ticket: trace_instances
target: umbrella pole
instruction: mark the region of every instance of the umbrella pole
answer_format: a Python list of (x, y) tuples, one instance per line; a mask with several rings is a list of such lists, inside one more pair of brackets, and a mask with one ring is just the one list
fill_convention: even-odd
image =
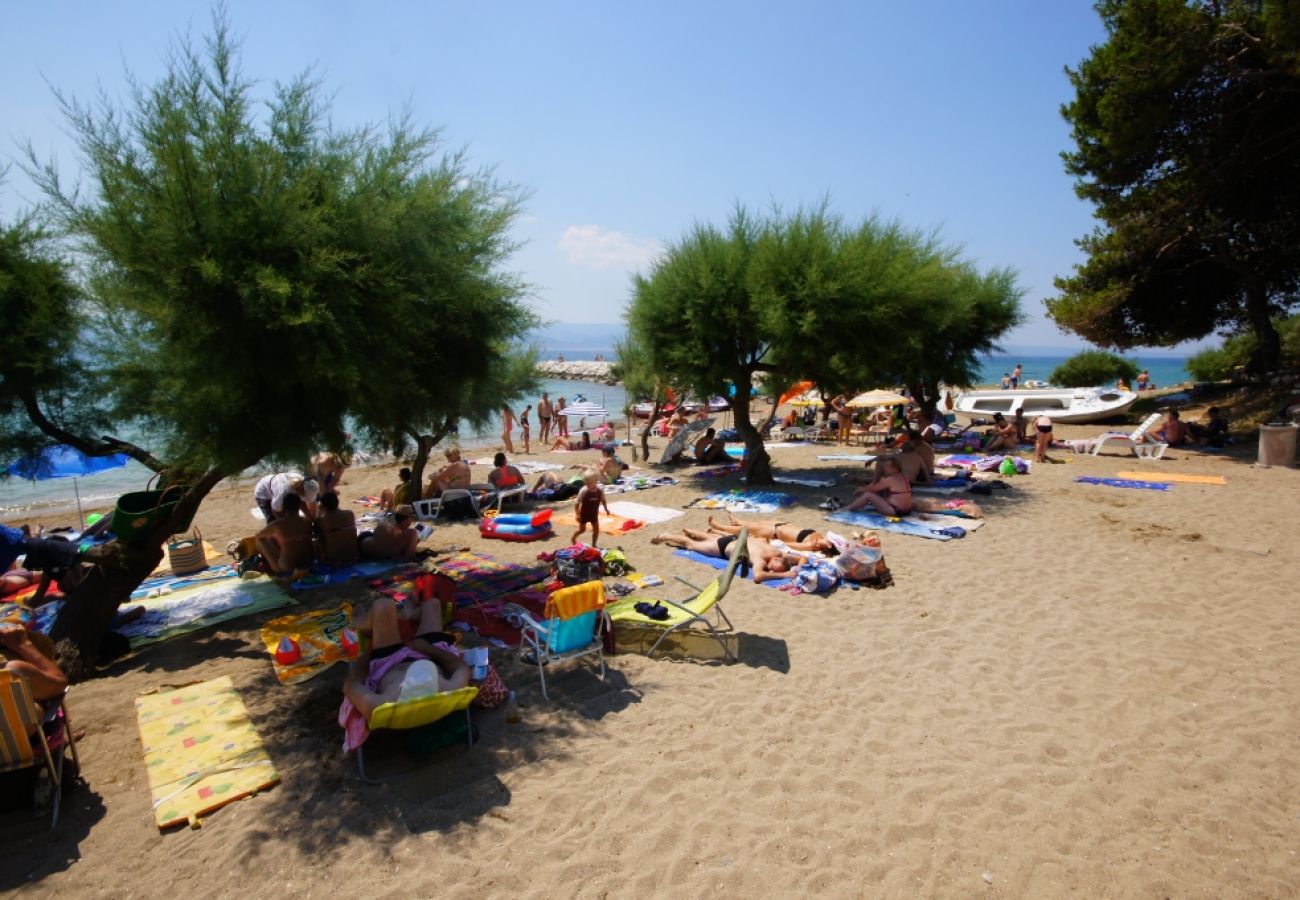
[(73, 479), (74, 491), (79, 519), (79, 527), (83, 532), (85, 529), (85, 520), (79, 496), (78, 479), (74, 477)]

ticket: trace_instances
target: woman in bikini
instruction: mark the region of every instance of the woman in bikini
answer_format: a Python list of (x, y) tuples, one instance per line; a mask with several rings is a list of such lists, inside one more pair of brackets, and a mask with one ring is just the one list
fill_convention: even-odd
[(792, 550), (823, 553), (829, 555), (836, 555), (838, 551), (825, 535), (814, 529), (800, 529), (789, 523), (772, 520), (756, 520), (740, 521), (727, 510), (728, 523), (717, 522), (711, 515), (709, 519), (709, 531), (724, 535), (737, 535), (742, 528), (748, 528), (750, 535), (769, 540), (779, 540)]
[(911, 512), (913, 505), (911, 486), (903, 472), (897, 457), (889, 456), (882, 461), (883, 476), (880, 480), (861, 489), (851, 502), (842, 508), (846, 511), (857, 510), (869, 505), (878, 513), (888, 516), (901, 516)]

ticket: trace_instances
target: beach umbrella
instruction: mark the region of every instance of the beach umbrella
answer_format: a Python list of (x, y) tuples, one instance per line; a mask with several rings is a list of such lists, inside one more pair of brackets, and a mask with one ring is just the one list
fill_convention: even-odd
[(814, 390), (799, 394), (789, 399), (782, 399), (781, 403), (788, 403), (793, 406), (800, 407), (820, 407), (824, 405), (824, 401), (818, 392)]
[(865, 408), (881, 406), (890, 406), (905, 405), (911, 402), (907, 397), (892, 391), (879, 389), (859, 394), (847, 402), (846, 406), (856, 408)]
[(796, 383), (781, 395), (778, 401), (778, 405), (787, 403), (796, 398), (809, 393), (813, 390), (815, 384), (811, 381), (805, 380)]
[(706, 430), (713, 425), (713, 418), (693, 420), (686, 425), (666, 444), (659, 464), (666, 463), (679, 453), (683, 452), (687, 444), (693, 436)]
[(121, 453), (102, 456), (89, 456), (67, 445), (55, 445), (45, 449), (34, 457), (24, 459), (10, 465), (7, 470), (10, 475), (36, 481), (72, 477), (79, 519), (84, 529), (84, 517), (81, 506), (77, 479), (108, 470), (125, 466), (129, 459), (127, 455)]

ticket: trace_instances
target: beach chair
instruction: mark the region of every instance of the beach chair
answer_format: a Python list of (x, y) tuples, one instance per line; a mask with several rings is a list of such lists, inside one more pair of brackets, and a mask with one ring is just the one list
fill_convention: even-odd
[[(467, 745), (472, 748), (474, 741), (473, 725), (470, 716), (470, 704), (476, 698), (479, 689), (473, 685), (455, 690), (386, 703), (376, 708), (368, 721), (368, 727), (372, 732), (379, 729), (406, 730), (424, 727), (459, 712), (464, 713), (467, 732)], [(360, 777), (368, 784), (379, 784), (401, 776), (413, 770), (413, 765), (376, 778), (366, 771), (363, 745), (356, 747), (356, 755)]]
[[(743, 564), (748, 567), (747, 541), (748, 535), (747, 528), (742, 528), (733, 544), (727, 566), (719, 576), (702, 589), (679, 576), (675, 577), (696, 592), (694, 596), (681, 601), (659, 600), (668, 613), (666, 619), (655, 619), (638, 612), (635, 607), (637, 602), (655, 602), (635, 595), (620, 599), (608, 607), (608, 615), (617, 627), (619, 623), (650, 629), (657, 629), (662, 632), (647, 652), (650, 657), (669, 635), (698, 626), (715, 639), (723, 651), (725, 659), (730, 662), (739, 661), (722, 636), (734, 632), (734, 627), (722, 608), (721, 603), (729, 588), (738, 567)], [(713, 613), (715, 621), (710, 621), (709, 613)]]
[(591, 655), (597, 657), (598, 675), (603, 681), (605, 670), (603, 643), (606, 601), (603, 581), (595, 580), (557, 590), (550, 595), (544, 610), (544, 621), (537, 621), (528, 610), (515, 604), (507, 604), (506, 609), (512, 620), (516, 615), (521, 623), (520, 656), (527, 662), (536, 662), (544, 699), (549, 700), (544, 669), (548, 664)]
[(1153, 413), (1130, 434), (1109, 432), (1101, 434), (1097, 438), (1071, 441), (1066, 443), (1074, 453), (1098, 456), (1103, 448), (1109, 446), (1128, 449), (1139, 459), (1160, 459), (1168, 447), (1168, 443), (1144, 441), (1140, 441), (1162, 418), (1161, 412)]
[(476, 518), (482, 515), (474, 489), (447, 489), (439, 497), (423, 499), (412, 503), (418, 521), (434, 522), (444, 510), (444, 506), (456, 500), (468, 500)]
[(807, 431), (804, 427), (798, 426), (785, 426), (781, 432), (781, 439), (786, 441), (799, 440), (805, 440)]
[(75, 738), (65, 703), (66, 692), (56, 700), (46, 701), (44, 715), (40, 715), (27, 679), (15, 672), (0, 670), (0, 773), (41, 766), (48, 772), (52, 786), (51, 830), (57, 826), (64, 779), (64, 750), (69, 747), (78, 770), (80, 765), (75, 744)]

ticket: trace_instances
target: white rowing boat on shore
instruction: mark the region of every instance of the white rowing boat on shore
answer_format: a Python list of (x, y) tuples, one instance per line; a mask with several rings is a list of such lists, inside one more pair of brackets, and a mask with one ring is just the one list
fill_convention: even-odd
[(1009, 417), (1020, 409), (1029, 418), (1045, 414), (1055, 422), (1075, 424), (1098, 421), (1124, 414), (1138, 400), (1138, 394), (1113, 388), (1069, 388), (1059, 389), (976, 390), (963, 392), (955, 400), (954, 411), (969, 418), (988, 417), (1000, 412)]

